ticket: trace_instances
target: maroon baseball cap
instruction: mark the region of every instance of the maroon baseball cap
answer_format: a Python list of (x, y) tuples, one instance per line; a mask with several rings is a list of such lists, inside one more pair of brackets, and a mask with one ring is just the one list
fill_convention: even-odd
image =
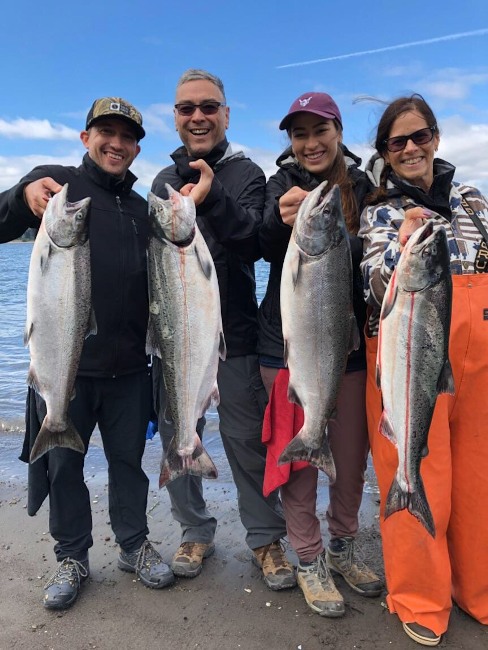
[(328, 119), (337, 119), (342, 129), (342, 120), (340, 111), (337, 105), (329, 94), (318, 92), (309, 92), (303, 94), (293, 102), (287, 114), (282, 120), (279, 126), (279, 130), (287, 130), (294, 115), (301, 112), (309, 112)]

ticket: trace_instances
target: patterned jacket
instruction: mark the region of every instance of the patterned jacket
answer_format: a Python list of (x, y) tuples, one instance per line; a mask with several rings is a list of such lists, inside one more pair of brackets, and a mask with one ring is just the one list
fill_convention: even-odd
[[(398, 231), (404, 219), (406, 209), (417, 206), (427, 207), (433, 213), (432, 218), (435, 224), (442, 225), (446, 229), (451, 256), (451, 274), (466, 274), (479, 272), (479, 262), (482, 255), (483, 237), (470, 216), (471, 210), (476, 213), (484, 226), (488, 231), (488, 201), (476, 188), (452, 180), (455, 169), (451, 164), (439, 159), (434, 160), (434, 183), (428, 194), (391, 174), (387, 182), (388, 199), (375, 205), (370, 205), (363, 210), (359, 234), (363, 241), (364, 256), (361, 265), (364, 280), (366, 301), (371, 308), (368, 323), (368, 333), (371, 337), (377, 334), (380, 309), (387, 285), (400, 256), (400, 249), (398, 239)], [(376, 155), (367, 163), (366, 172), (370, 179), (376, 186), (384, 164), (383, 159)]]

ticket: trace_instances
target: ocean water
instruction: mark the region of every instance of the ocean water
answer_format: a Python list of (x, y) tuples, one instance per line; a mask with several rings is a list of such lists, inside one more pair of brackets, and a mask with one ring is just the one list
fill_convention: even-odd
[[(0, 430), (9, 431), (24, 431), (24, 409), (26, 389), (26, 380), (29, 363), (29, 353), (23, 342), (26, 313), (26, 293), (29, 264), (33, 243), (9, 243), (0, 245)], [(268, 263), (259, 260), (255, 268), (258, 301), (260, 301), (265, 293), (268, 276)], [(216, 419), (216, 412), (209, 412), (209, 419)]]

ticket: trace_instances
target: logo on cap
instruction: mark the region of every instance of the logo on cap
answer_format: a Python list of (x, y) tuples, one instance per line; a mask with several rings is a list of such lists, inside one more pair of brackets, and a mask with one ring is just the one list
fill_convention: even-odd
[(298, 100), (300, 105), (300, 106), (304, 107), (308, 105), (310, 102), (312, 98), (312, 96), (310, 96), (310, 97)]

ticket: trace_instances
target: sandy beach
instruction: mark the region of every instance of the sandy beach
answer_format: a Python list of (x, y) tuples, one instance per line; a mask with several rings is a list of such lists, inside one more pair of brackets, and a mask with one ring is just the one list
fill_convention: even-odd
[[(273, 593), (265, 585), (245, 543), (245, 532), (238, 515), (235, 490), (217, 432), (212, 430), (205, 436), (205, 443), (219, 470), (219, 479), (205, 483), (207, 502), (218, 520), (215, 555), (205, 561), (203, 573), (194, 580), (177, 579), (174, 586), (161, 590), (147, 589), (129, 574), (117, 569), (118, 550), (108, 520), (106, 464), (99, 438), (95, 435), (86, 460), (86, 477), (92, 500), (94, 531), (94, 545), (90, 552), (91, 575), (72, 609), (59, 612), (46, 611), (42, 605), (42, 586), (56, 567), (48, 525), (47, 502), (35, 517), (28, 517), (26, 510), (26, 466), (17, 459), (21, 442), (20, 433), (0, 432), (0, 564), (1, 568), (0, 645), (1, 650), (19, 649), (122, 650), (137, 648), (168, 650), (192, 649), (205, 650), (324, 650), (414, 650), (421, 647), (406, 637), (397, 618), (386, 611), (383, 597), (368, 600), (357, 595), (338, 577), (337, 584), (346, 601), (346, 617), (334, 620), (322, 618), (308, 608), (299, 588)], [(151, 481), (148, 505), (150, 539), (168, 563), (180, 540), (179, 526), (172, 521), (167, 491), (156, 488), (161, 450), (158, 436), (147, 444), (143, 465)], [(378, 530), (378, 507), (374, 476), (370, 468), (361, 511), (361, 532), (359, 538), (365, 560), (383, 576), (380, 538)], [(481, 650), (488, 647), (488, 630), (454, 607), (449, 628), (439, 647), (460, 650)], [(319, 494), (320, 513), (324, 513), (327, 505), (327, 484), (321, 480)], [(289, 559), (296, 563), (296, 555), (288, 548)], [(324, 540), (328, 536), (323, 518)]]

